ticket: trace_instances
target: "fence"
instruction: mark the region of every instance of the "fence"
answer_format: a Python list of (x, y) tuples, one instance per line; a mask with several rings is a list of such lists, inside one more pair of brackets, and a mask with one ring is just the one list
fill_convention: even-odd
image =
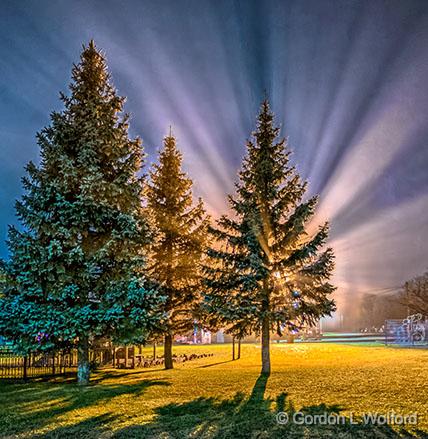
[(385, 325), (385, 344), (394, 344), (414, 346), (422, 345), (423, 346), (428, 345), (428, 320), (423, 318), (422, 314), (416, 314), (410, 316), (403, 320), (386, 320)]
[[(4, 347), (0, 349), (0, 379), (25, 379), (48, 376), (55, 376), (75, 371), (77, 367), (77, 355), (76, 351), (64, 352), (52, 354), (40, 353), (32, 353), (26, 356), (15, 354), (11, 348)], [(90, 351), (90, 361), (98, 365), (108, 364), (111, 360), (111, 355), (109, 349), (98, 349)]]
[(75, 356), (71, 353), (63, 354), (65, 353), (48, 354), (32, 353), (26, 356), (15, 354), (11, 349), (3, 348), (0, 351), (0, 379), (26, 379), (34, 377), (53, 376), (63, 374), (69, 371), (75, 370), (77, 366)]

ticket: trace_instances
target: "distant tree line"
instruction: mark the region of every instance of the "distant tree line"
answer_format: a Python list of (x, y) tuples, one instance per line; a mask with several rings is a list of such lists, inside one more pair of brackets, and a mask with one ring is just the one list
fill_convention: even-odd
[(373, 328), (380, 329), (383, 327), (387, 319), (404, 319), (407, 315), (407, 309), (400, 301), (401, 291), (382, 294), (364, 294), (360, 300), (360, 314), (356, 323), (357, 329), (363, 329), (372, 330)]
[(412, 314), (422, 314), (422, 316), (428, 316), (428, 271), (423, 274), (415, 277), (405, 282), (403, 286), (394, 291), (381, 294), (366, 294), (362, 296), (360, 303), (361, 312), (357, 323), (360, 328), (378, 328), (382, 327), (387, 319), (403, 319)]
[(284, 139), (280, 139), (268, 101), (262, 103), (256, 129), (247, 143), (247, 151), (238, 178), (235, 195), (229, 197), (231, 214), (223, 216), (214, 224), (206, 214), (202, 200), (193, 200), (191, 179), (182, 171), (182, 156), (171, 131), (165, 139), (156, 164), (144, 176), (144, 155), (140, 139), (128, 137), (128, 115), (123, 112), (124, 102), (111, 83), (104, 56), (92, 41), (83, 50), (79, 63), (73, 67), (69, 95), (61, 94), (63, 110), (51, 113), (51, 123), (37, 135), (41, 160), (39, 165), (29, 162), (23, 181), (24, 195), (16, 204), (16, 213), (23, 228), (10, 227), (8, 242), (10, 257), (1, 265), (0, 334), (14, 342), (16, 349), (25, 352), (36, 350), (45, 351), (78, 348), (78, 383), (87, 385), (90, 375), (88, 348), (100, 338), (126, 343), (163, 339), (165, 350), (165, 368), (172, 368), (172, 337), (190, 331), (196, 324), (207, 329), (222, 328), (238, 339), (253, 331), (262, 335), (262, 373), (270, 373), (269, 339), (272, 331), (281, 334), (315, 322), (336, 309), (330, 297), (335, 288), (328, 282), (334, 266), (332, 249), (325, 247), (329, 224), (324, 224), (311, 236), (305, 228), (316, 212), (317, 197), (305, 198), (307, 186), (290, 163), (290, 151)]

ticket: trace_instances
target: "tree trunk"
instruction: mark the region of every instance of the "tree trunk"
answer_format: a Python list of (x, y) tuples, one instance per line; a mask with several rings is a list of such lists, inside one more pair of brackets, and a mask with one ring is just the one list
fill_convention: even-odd
[(77, 376), (78, 384), (84, 386), (89, 384), (90, 371), (89, 354), (89, 338), (86, 336), (82, 337), (79, 337), (79, 341), (77, 351), (78, 349), (78, 361)]
[(56, 357), (55, 352), (53, 352), (52, 357), (52, 376), (54, 376), (56, 372), (55, 363)]
[(270, 357), (270, 330), (269, 317), (265, 316), (263, 320), (262, 325), (261, 342), (262, 346), (261, 351), (262, 349), (262, 369), (261, 374), (269, 375), (271, 370)]
[(232, 360), (235, 360), (235, 337), (232, 337)]
[(129, 354), (129, 348), (126, 344), (125, 349), (125, 368), (128, 368)]
[(27, 371), (28, 361), (28, 357), (26, 356), (24, 356), (23, 367), (23, 380), (26, 381), (27, 379)]
[(173, 368), (172, 349), (172, 336), (171, 334), (167, 334), (166, 336), (165, 334), (164, 345), (164, 355), (165, 369), (171, 369)]
[(153, 358), (156, 359), (156, 342), (153, 342)]
[(239, 338), (238, 341), (238, 354), (237, 358), (240, 359), (241, 355), (241, 338)]

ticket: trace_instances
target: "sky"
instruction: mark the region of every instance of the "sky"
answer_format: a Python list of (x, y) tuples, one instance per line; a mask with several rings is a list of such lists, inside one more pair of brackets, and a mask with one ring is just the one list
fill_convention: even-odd
[(283, 136), (287, 136), (293, 153), (292, 160), (301, 174), (309, 183), (309, 195), (321, 194), (316, 221), (331, 220), (331, 244), (336, 254), (335, 282), (340, 313), (351, 312), (362, 293), (384, 294), (396, 289), (406, 280), (428, 269), (428, 30), (428, 2), (424, 0), (356, 0), (236, 1), (232, 0), (80, 1), (2, 1), (0, 17), (0, 257), (7, 257), (6, 237), (8, 224), (16, 224), (13, 201), (22, 195), (21, 180), (27, 161), (38, 161), (39, 150), (34, 134), (48, 124), (51, 111), (60, 110), (59, 91), (67, 92), (72, 64), (78, 62), (81, 49), (91, 38), (105, 52), (113, 81), (120, 94), (127, 97), (125, 108), (131, 115), (131, 135), (142, 137), (148, 164), (156, 158), (156, 153), (171, 125), (183, 152), (185, 169), (194, 181), (194, 194), (204, 198), (208, 209), (215, 217), (228, 211), (226, 194), (233, 193), (236, 175), (262, 99), (267, 93)]

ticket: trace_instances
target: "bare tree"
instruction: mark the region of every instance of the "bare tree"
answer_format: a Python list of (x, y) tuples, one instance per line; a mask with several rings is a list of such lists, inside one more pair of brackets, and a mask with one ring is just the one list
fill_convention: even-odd
[(406, 282), (404, 286), (404, 290), (402, 295), (401, 302), (404, 305), (408, 307), (411, 312), (420, 313), (424, 315), (424, 316), (428, 316), (428, 271), (422, 275), (414, 278)]

